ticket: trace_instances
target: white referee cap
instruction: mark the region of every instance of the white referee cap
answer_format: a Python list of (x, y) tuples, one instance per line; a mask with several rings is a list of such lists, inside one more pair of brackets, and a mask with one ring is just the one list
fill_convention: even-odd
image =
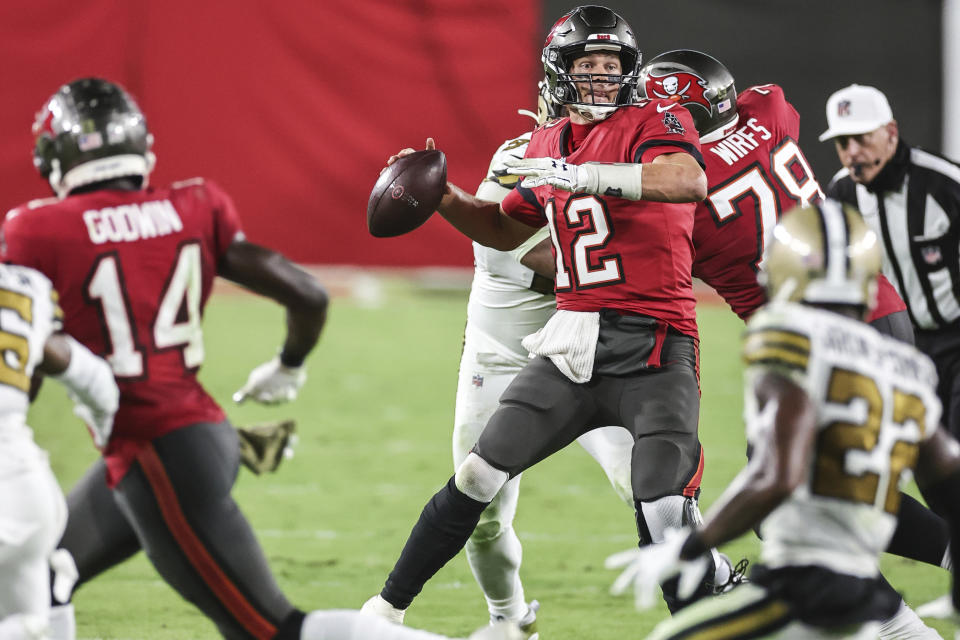
[(826, 104), (826, 112), (828, 127), (819, 137), (819, 141), (825, 141), (841, 135), (858, 135), (873, 131), (893, 120), (893, 115), (885, 94), (873, 87), (854, 84), (837, 91), (830, 96)]

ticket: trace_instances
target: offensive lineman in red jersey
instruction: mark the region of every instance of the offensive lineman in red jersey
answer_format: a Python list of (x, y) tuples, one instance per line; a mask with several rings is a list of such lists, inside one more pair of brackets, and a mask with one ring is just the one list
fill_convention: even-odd
[[(509, 479), (596, 427), (620, 424), (634, 436), (632, 480), (639, 537), (643, 543), (661, 540), (664, 530), (696, 517), (695, 498), (702, 472), (702, 451), (697, 435), (699, 404), (696, 319), (691, 275), (694, 204), (707, 194), (698, 140), (689, 112), (666, 100), (633, 104), (640, 56), (632, 30), (621, 17), (605, 7), (584, 6), (559, 19), (547, 39), (542, 55), (550, 92), (570, 114), (534, 130), (524, 159), (507, 164), (509, 172), (526, 178), (500, 205), (476, 199), (450, 183), (438, 210), (450, 223), (480, 244), (508, 251), (533, 235), (538, 227), (549, 224), (555, 252), (557, 311), (542, 330), (524, 340), (524, 347), (537, 355), (509, 385), (480, 439), (449, 481), (426, 505), (381, 593), (367, 601), (363, 609), (397, 621), (431, 576), (463, 547), (485, 507)], [(683, 605), (675, 597), (675, 585), (664, 585), (664, 596), (672, 610)]]
[[(200, 318), (217, 274), (286, 306), (287, 335), (279, 356), (255, 369), (238, 395), (269, 404), (294, 399), (305, 378), (303, 363), (317, 341), (326, 318), (327, 294), (313, 278), (278, 253), (245, 240), (232, 200), (212, 182), (197, 178), (157, 189), (146, 184), (153, 165), (152, 138), (139, 107), (123, 89), (102, 79), (86, 78), (62, 86), (37, 115), (35, 164), (58, 198), (32, 202), (9, 213), (3, 228), (6, 260), (37, 268), (53, 281), (69, 314), (65, 330), (110, 363), (122, 394), (112, 434), (99, 459), (68, 495), (68, 524), (60, 545), (75, 557), (80, 585), (142, 549), (167, 583), (210, 618), (224, 637), (233, 639), (352, 640), (437, 640), (441, 636), (395, 626), (349, 611), (299, 611), (281, 593), (250, 526), (230, 494), (240, 464), (238, 438), (221, 409), (198, 382), (196, 374), (204, 359)], [(50, 618), (54, 639), (74, 639), (72, 606), (64, 605)], [(507, 640), (516, 628), (491, 628), (486, 638)]]
[[(714, 288), (744, 321), (767, 300), (765, 290), (757, 282), (757, 274), (762, 268), (763, 250), (782, 212), (823, 198), (823, 193), (797, 141), (799, 137), (799, 115), (783, 94), (782, 88), (774, 84), (750, 87), (737, 94), (731, 73), (711, 56), (692, 50), (676, 50), (659, 55), (644, 66), (641, 77), (641, 90), (648, 97), (676, 101), (691, 111), (699, 132), (709, 185), (708, 197), (697, 206), (693, 238), (695, 247), (694, 274)], [(878, 329), (909, 343), (913, 342), (905, 306), (887, 279), (881, 277), (878, 286), (878, 306), (869, 319)]]
[[(641, 70), (640, 91), (649, 98), (667, 99), (683, 105), (691, 112), (699, 132), (709, 185), (707, 198), (697, 206), (693, 237), (696, 253), (692, 273), (714, 288), (740, 317), (746, 321), (756, 309), (767, 302), (766, 291), (756, 276), (763, 268), (764, 249), (781, 214), (798, 205), (822, 200), (824, 196), (797, 142), (799, 138), (799, 115), (776, 84), (749, 87), (738, 94), (731, 73), (715, 58), (694, 50), (677, 50), (664, 53), (650, 60)], [(888, 552), (940, 566), (947, 553), (949, 533), (946, 523), (910, 496), (901, 492), (901, 518)], [(883, 333), (913, 344), (912, 330), (905, 306), (888, 280), (881, 275), (878, 279), (877, 305), (867, 320)], [(903, 625), (917, 626), (918, 638), (930, 632), (903, 603), (900, 613), (881, 630), (881, 638), (899, 637), (889, 629)], [(907, 530), (922, 530), (921, 540)]]

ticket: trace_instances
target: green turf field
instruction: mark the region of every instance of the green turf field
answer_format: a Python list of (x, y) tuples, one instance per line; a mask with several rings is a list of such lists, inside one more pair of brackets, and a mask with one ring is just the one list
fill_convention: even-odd
[[(230, 398), (253, 367), (273, 355), (283, 336), (282, 311), (271, 303), (248, 296), (218, 295), (209, 304), (205, 324), (207, 355), (201, 378), (237, 424), (287, 417), (297, 418), (300, 438), (296, 454), (273, 475), (258, 478), (243, 470), (234, 494), (257, 531), (281, 586), (300, 608), (357, 608), (380, 588), (425, 501), (452, 475), (450, 440), (457, 369), (465, 315), (466, 291), (418, 291), (398, 282), (389, 285), (385, 306), (370, 309), (340, 297), (334, 300), (327, 329), (309, 365), (309, 380), (299, 400), (285, 407), (234, 406)], [(575, 445), (525, 473), (516, 527), (524, 544), (523, 578), (528, 598), (542, 601), (539, 625), (543, 640), (640, 638), (667, 614), (664, 606), (640, 615), (628, 599), (610, 597), (606, 592), (615, 574), (602, 568), (606, 555), (635, 545), (634, 516), (609, 488), (604, 475), (589, 456)], [(180, 640), (218, 637), (212, 625), (163, 583), (142, 555), (88, 583), (75, 597), (79, 638)], [(738, 348), (741, 322), (725, 308), (701, 307), (702, 385), (701, 437), (707, 453), (702, 502), (707, 507), (744, 463), (744, 438), (741, 423), (741, 381)], [(407, 614), (407, 624), (462, 637), (487, 621), (486, 606), (461, 553), (430, 582)], [(47, 382), (29, 417), (39, 443), (50, 451), (52, 464), (66, 491), (97, 454), (58, 385)], [(913, 606), (945, 594), (949, 577), (941, 570), (886, 556), (883, 567), (891, 581)], [(757, 543), (750, 536), (723, 549), (734, 559), (756, 557)], [(954, 630), (938, 623), (941, 633)]]

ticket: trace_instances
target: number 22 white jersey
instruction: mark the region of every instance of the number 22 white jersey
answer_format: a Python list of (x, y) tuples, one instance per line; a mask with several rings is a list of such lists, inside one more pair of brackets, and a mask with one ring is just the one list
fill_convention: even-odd
[(743, 348), (747, 380), (745, 403), (748, 441), (753, 448), (752, 465), (761, 460), (772, 430), (774, 406), (759, 407), (752, 389), (758, 373), (773, 370), (788, 377), (805, 390), (816, 408), (817, 433), (807, 479), (795, 492), (766, 518), (761, 527), (763, 542), (762, 561), (770, 567), (819, 565), (838, 572), (860, 576), (876, 576), (878, 555), (886, 549), (895, 527), (900, 498), (899, 485), (903, 472), (911, 470), (917, 459), (918, 443), (932, 435), (940, 422), (941, 405), (935, 393), (937, 378), (933, 362), (913, 347), (877, 333), (870, 325), (830, 312), (792, 303), (777, 303), (765, 306), (749, 321)]

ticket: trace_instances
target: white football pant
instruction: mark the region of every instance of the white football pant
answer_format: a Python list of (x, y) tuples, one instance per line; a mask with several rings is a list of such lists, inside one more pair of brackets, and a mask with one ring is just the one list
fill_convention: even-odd
[(67, 511), (64, 496), (49, 465), (46, 453), (33, 442), (29, 429), (14, 435), (0, 433), (0, 620), (15, 615), (47, 620), (50, 608), (50, 570), (49, 559), (65, 528)]

